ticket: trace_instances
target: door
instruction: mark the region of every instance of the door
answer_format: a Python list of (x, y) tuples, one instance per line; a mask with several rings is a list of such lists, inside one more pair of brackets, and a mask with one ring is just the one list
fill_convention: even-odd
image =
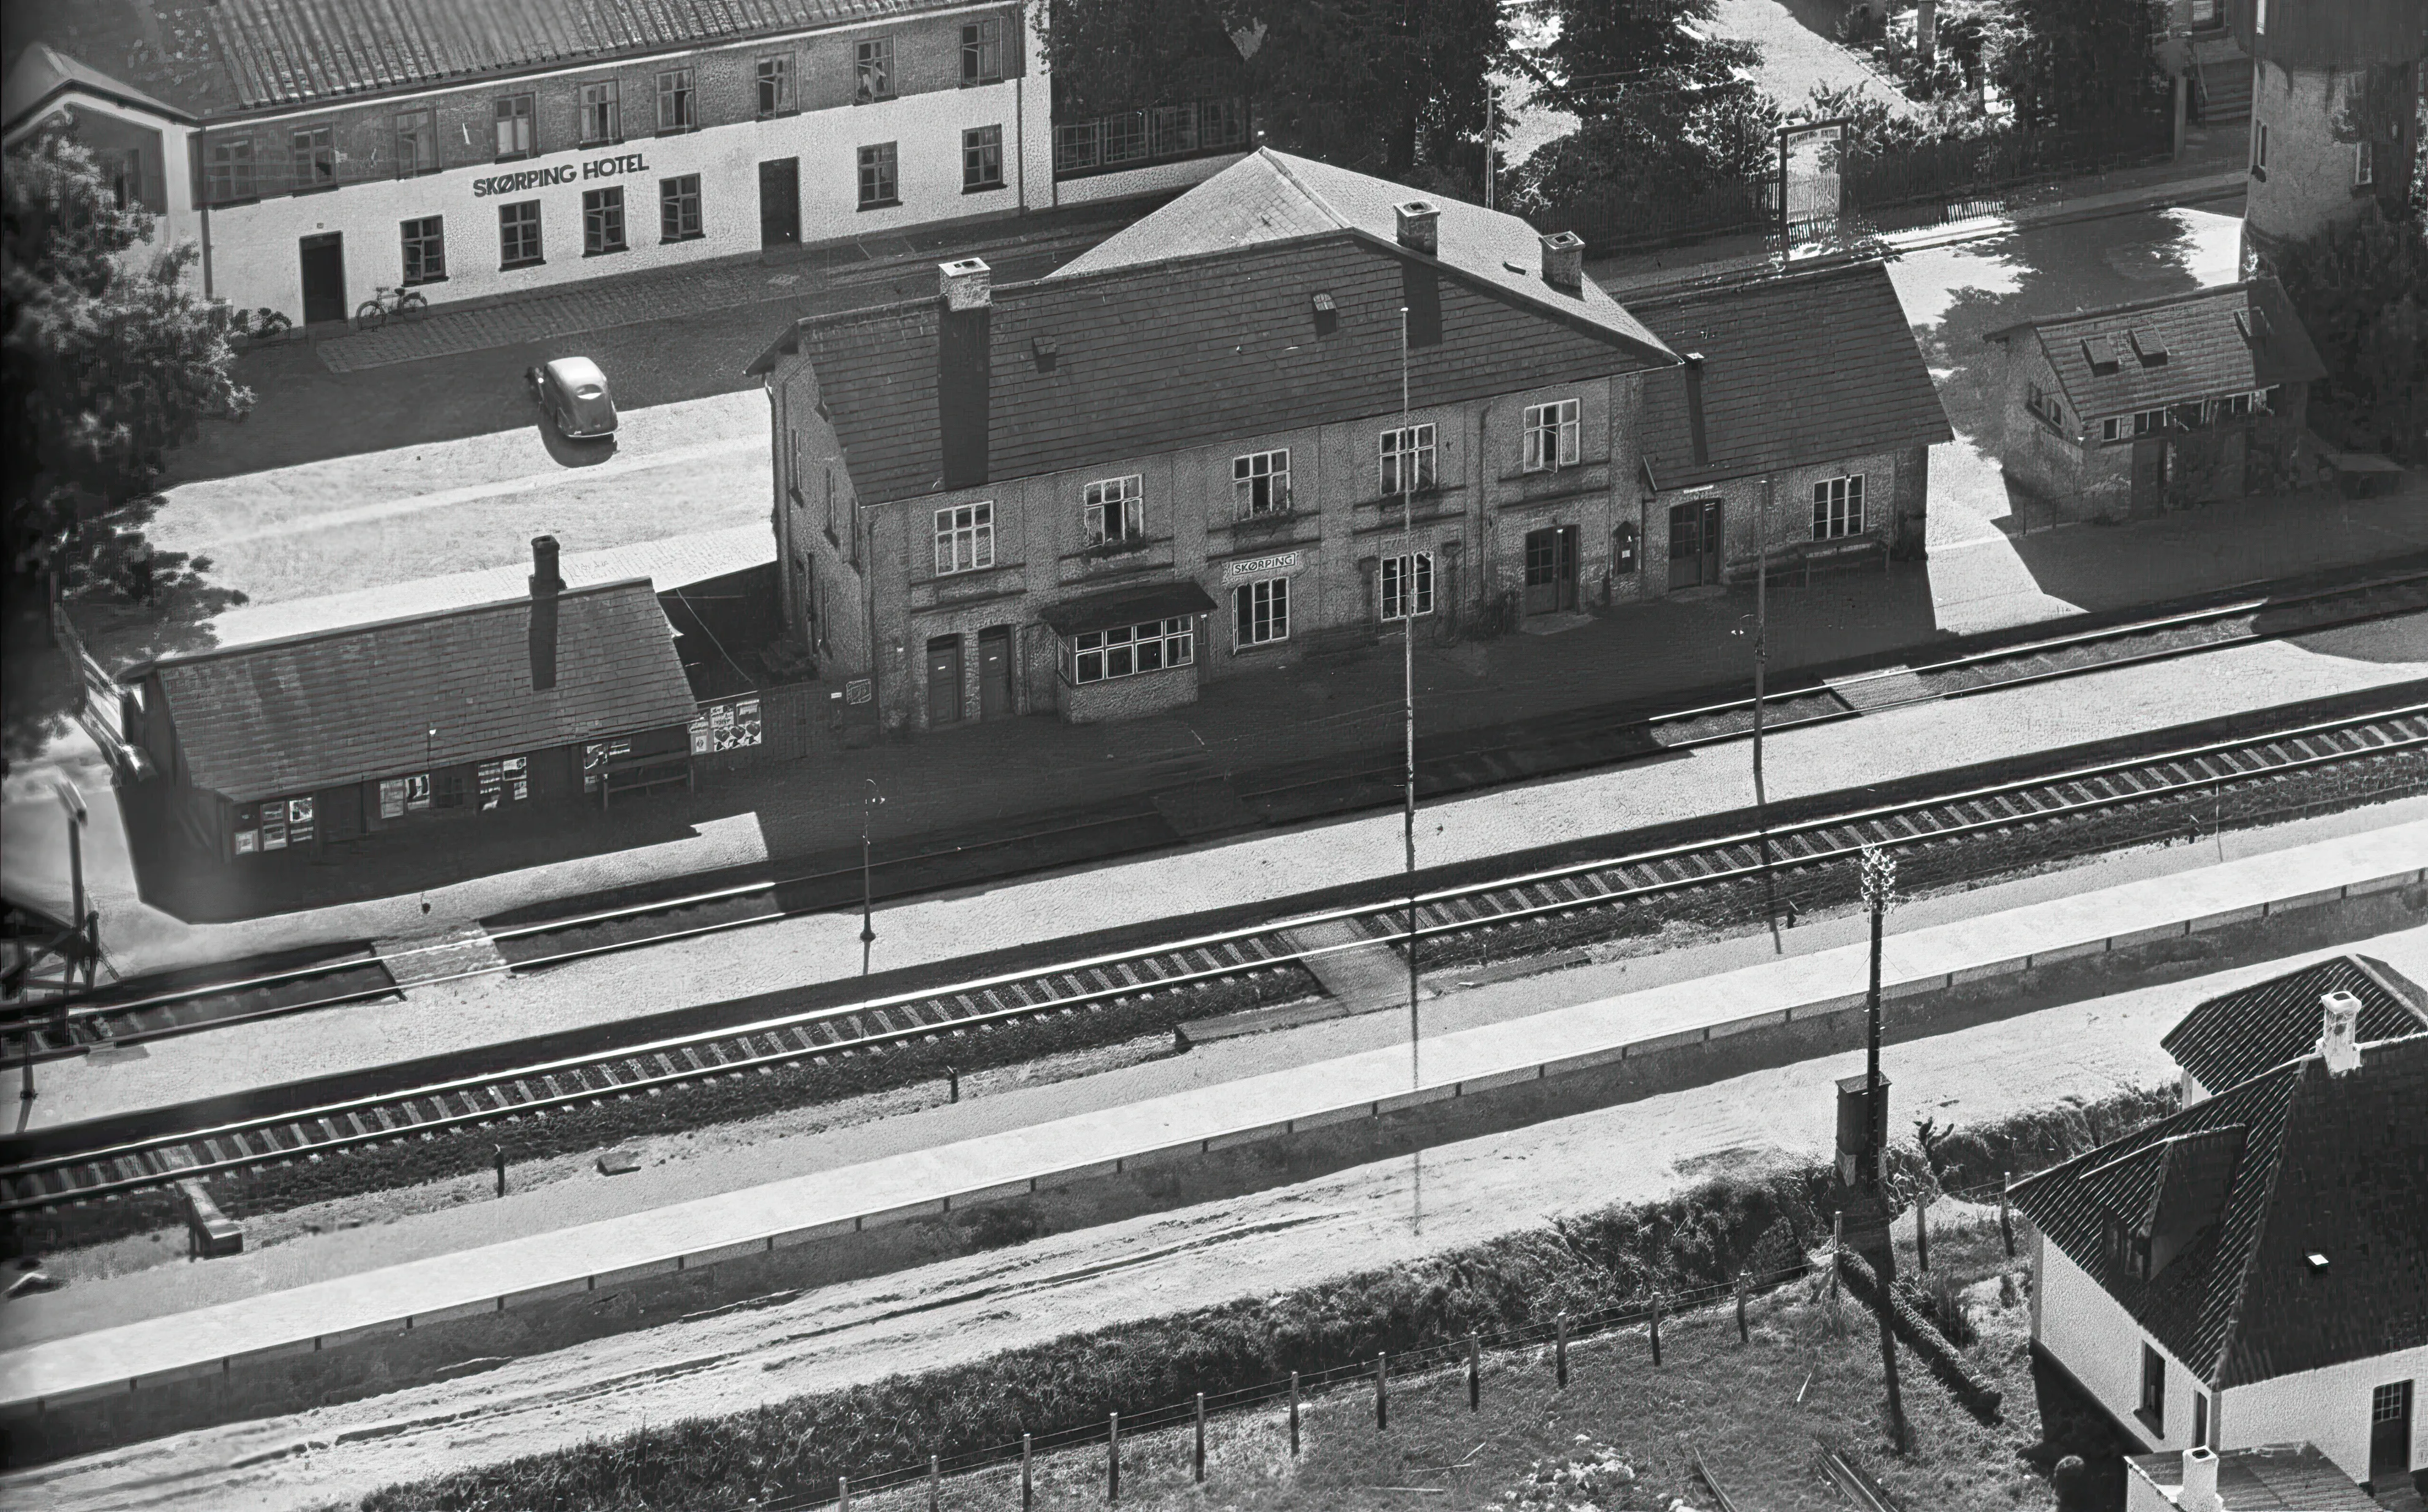
[(2377, 1387), (2372, 1393), (2371, 1422), (2370, 1483), (2372, 1488), (2381, 1491), (2399, 1482), (2409, 1471), (2413, 1423), (2413, 1382), (2408, 1379)]
[(1567, 613), (1575, 609), (1577, 601), (1579, 528), (1568, 526), (1531, 531), (1525, 538), (1526, 587), (1524, 612), (1529, 616)]
[(365, 831), (363, 795), (360, 783), (324, 791), (320, 796), (323, 844), (336, 844), (360, 839)]
[(348, 319), (341, 233), (330, 233), (301, 238), (300, 245), (304, 322), (308, 324), (342, 320)]
[(1009, 627), (992, 627), (981, 631), (978, 637), (978, 654), (980, 677), (980, 719), (993, 719), (1008, 716), (1013, 713), (1011, 644)]
[(933, 637), (927, 644), (927, 698), (928, 724), (933, 727), (959, 722), (962, 715), (962, 657), (960, 636)]
[(1720, 582), (1721, 506), (1718, 501), (1699, 501), (1673, 505), (1669, 512), (1669, 587), (1675, 590)]
[(759, 172), (763, 249), (796, 245), (800, 240), (798, 158), (762, 161)]
[(2166, 469), (2167, 442), (2157, 439), (2144, 439), (2134, 442), (2131, 458), (2131, 488), (2130, 508), (2135, 513), (2156, 512), (2159, 508)]

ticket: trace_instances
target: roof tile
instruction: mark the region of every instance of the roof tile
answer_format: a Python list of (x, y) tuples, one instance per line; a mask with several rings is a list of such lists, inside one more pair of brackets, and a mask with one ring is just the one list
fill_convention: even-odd
[(2161, 1040), (2161, 1045), (2176, 1062), (2211, 1091), (2234, 1086), (2268, 1069), (2313, 1051), (2322, 1027), (2321, 997), (2333, 992), (2352, 993), (2362, 1004), (2356, 1033), (2362, 1042), (2387, 1039), (2428, 1029), (2428, 994), (2381, 961), (2346, 954), (2202, 1002)]
[(2019, 323), (1990, 334), (1985, 339), (2012, 340), (2028, 332), (2040, 342), (2070, 403), (2078, 413), (2096, 418), (2321, 378), (2325, 368), (2281, 288), (2272, 278), (2262, 279)]

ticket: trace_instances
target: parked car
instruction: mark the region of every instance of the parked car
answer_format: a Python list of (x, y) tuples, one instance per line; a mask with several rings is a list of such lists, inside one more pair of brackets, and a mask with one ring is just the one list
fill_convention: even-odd
[(529, 370), (526, 377), (546, 418), (567, 438), (596, 437), (613, 434), (617, 428), (616, 411), (603, 373), (595, 362), (583, 356), (557, 358)]

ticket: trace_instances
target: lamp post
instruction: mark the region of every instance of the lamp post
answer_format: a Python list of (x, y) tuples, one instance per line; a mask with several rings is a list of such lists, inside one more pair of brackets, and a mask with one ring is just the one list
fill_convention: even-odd
[(870, 850), (870, 817), (872, 810), (885, 801), (875, 779), (866, 779), (866, 786), (862, 805), (862, 870), (863, 893), (862, 926), (860, 935), (863, 955), (861, 975), (864, 978), (870, 971), (873, 944), (876, 938), (872, 921), (873, 904)]

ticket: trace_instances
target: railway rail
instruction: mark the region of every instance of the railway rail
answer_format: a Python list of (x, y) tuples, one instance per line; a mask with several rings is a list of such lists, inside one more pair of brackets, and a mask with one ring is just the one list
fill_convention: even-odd
[[(1782, 690), (1763, 701), (1763, 720), (1771, 731), (1861, 716), (1888, 709), (2093, 672), (2428, 609), (2428, 570), (2289, 597), (2256, 596), (2166, 615)], [(280, 1015), (377, 1000), (400, 994), (389, 966), (410, 951), (386, 956), (358, 953), (321, 962), (249, 972), (230, 981), (168, 986), (119, 1000), (105, 997), (0, 1017), (0, 1068), (23, 1060), (50, 1060)], [(488, 934), (505, 963), (461, 972), (459, 977), (539, 971), (603, 954), (704, 935), (833, 906), (815, 896), (823, 884), (858, 883), (855, 869), (748, 881), (674, 897), (490, 928)], [(1656, 747), (1679, 749), (1741, 738), (1752, 729), (1756, 701), (1748, 698), (1659, 714), (1644, 725)], [(1456, 791), (1544, 775), (1541, 764), (1522, 764), (1487, 750), (1460, 754), (1433, 775), (1435, 791)], [(898, 870), (933, 860), (925, 854), (877, 860), (878, 870)], [(1252, 795), (1268, 799), (1319, 782), (1285, 781)], [(1017, 846), (1034, 837), (1015, 834), (963, 849)], [(1397, 782), (1397, 768), (1362, 775)], [(456, 978), (418, 977), (420, 986)], [(808, 903), (793, 903), (786, 895), (812, 895)]]
[[(338, 1101), (201, 1126), (173, 1127), (106, 1147), (58, 1150), (0, 1168), (0, 1212), (16, 1213), (160, 1187), (171, 1182), (394, 1142), (1004, 1023), (1090, 1010), (1123, 998), (1304, 967), (1314, 958), (1379, 942), (1402, 948), (1541, 916), (1625, 908), (1645, 899), (1841, 863), (1870, 845), (1897, 850), (1944, 846), (1969, 836), (2068, 822), (2120, 809), (2167, 807), (2322, 768), (2403, 760), (2428, 749), (2428, 700), (1787, 823), (1711, 840), (1593, 859), (1419, 894), (1417, 897), (1303, 913), (1082, 959)], [(1360, 940), (1302, 948), (1291, 932), (1338, 919), (1354, 922)], [(2413, 761), (2397, 776), (2403, 787), (2428, 787)]]

